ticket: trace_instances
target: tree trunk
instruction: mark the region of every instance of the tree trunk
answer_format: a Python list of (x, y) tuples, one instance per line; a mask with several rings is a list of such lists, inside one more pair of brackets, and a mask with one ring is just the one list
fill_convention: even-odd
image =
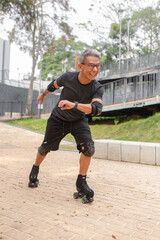
[(28, 96), (27, 103), (26, 114), (30, 116), (31, 114), (32, 116), (32, 105), (33, 89), (34, 77), (35, 73), (36, 61), (35, 50), (36, 50), (35, 46), (36, 48), (35, 43), (35, 36), (36, 26), (34, 26), (34, 28), (32, 36), (33, 49), (31, 50), (33, 50), (32, 53), (32, 71), (31, 75), (30, 84), (28, 91)]
[(32, 115), (32, 104), (33, 90), (34, 76), (35, 72), (35, 68), (36, 64), (35, 63), (35, 59), (33, 59), (32, 72), (30, 81), (30, 85), (28, 91), (28, 96), (27, 103), (26, 114), (28, 115)]

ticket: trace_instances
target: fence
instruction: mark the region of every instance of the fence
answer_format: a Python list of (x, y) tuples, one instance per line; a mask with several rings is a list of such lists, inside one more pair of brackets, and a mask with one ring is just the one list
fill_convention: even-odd
[(155, 72), (146, 74), (142, 74), (137, 76), (124, 78), (120, 80), (116, 80), (116, 81), (103, 84), (104, 88), (103, 104), (106, 106), (116, 104), (128, 102), (135, 101), (143, 99), (147, 99), (160, 95), (160, 71)]
[(149, 69), (159, 68), (160, 66), (160, 48), (155, 51), (154, 52), (142, 55), (136, 58), (132, 58), (123, 60), (121, 60), (119, 64), (119, 62), (112, 62), (108, 64), (103, 65), (101, 70), (97, 77), (97, 79), (101, 79), (106, 77), (110, 77), (113, 75), (123, 74), (128, 73), (133, 73), (135, 72), (144, 70)]
[[(24, 88), (28, 89), (30, 85), (30, 81), (19, 79), (20, 80), (10, 79), (6, 79), (5, 82), (6, 85), (12, 86), (20, 88)], [(33, 82), (33, 89), (39, 91), (40, 87), (42, 89), (46, 89), (49, 83), (50, 82), (45, 81), (41, 81), (41, 83), (37, 80)]]
[[(21, 118), (26, 115), (27, 100), (12, 100), (10, 101), (0, 101), (0, 118), (1, 120), (11, 118)], [(38, 104), (35, 99), (32, 101), (31, 116), (36, 115), (47, 113), (50, 113), (58, 101), (59, 97), (59, 96), (55, 94), (51, 94), (46, 97), (43, 105), (43, 109), (38, 109)]]
[[(137, 75), (138, 76), (123, 78), (123, 79), (103, 84), (104, 88), (103, 105), (106, 106), (128, 102), (135, 101), (143, 99), (148, 99), (160, 95), (160, 71), (150, 73)], [(0, 101), (0, 115), (1, 119), (6, 118), (22, 117), (26, 115), (27, 100), (14, 100), (10, 101)], [(59, 94), (49, 94), (45, 99), (43, 109), (38, 109), (38, 105), (35, 98), (32, 102), (31, 115), (36, 115), (46, 113), (50, 113), (58, 101), (59, 97)]]

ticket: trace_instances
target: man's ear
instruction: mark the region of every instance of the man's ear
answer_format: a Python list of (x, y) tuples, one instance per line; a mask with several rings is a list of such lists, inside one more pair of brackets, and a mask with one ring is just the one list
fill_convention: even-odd
[(79, 71), (82, 71), (82, 64), (78, 64)]

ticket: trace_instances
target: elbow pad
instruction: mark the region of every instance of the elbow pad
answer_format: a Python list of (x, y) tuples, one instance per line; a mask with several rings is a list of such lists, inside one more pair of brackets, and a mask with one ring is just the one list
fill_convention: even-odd
[(47, 90), (50, 92), (54, 92), (56, 89), (53, 84), (54, 84), (54, 80), (55, 81), (54, 79), (47, 87)]
[(100, 102), (96, 101), (91, 104), (92, 108), (91, 116), (92, 115), (93, 116), (100, 115), (102, 112), (102, 106), (103, 106)]

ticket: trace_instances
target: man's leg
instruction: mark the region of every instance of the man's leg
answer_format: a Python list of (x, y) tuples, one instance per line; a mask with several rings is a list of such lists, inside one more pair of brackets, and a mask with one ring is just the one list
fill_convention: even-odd
[(80, 163), (79, 174), (85, 176), (86, 175), (90, 164), (91, 158), (91, 157), (86, 156), (82, 153), (81, 152), (80, 159)]
[(80, 152), (81, 152), (80, 159), (80, 167), (79, 174), (84, 175), (86, 175), (90, 164), (91, 158), (93, 155), (95, 151), (94, 143), (91, 139), (90, 141), (82, 143), (80, 143), (77, 147)]
[(29, 182), (28, 186), (34, 188), (34, 187), (38, 187), (39, 181), (38, 177), (37, 179), (39, 171), (39, 167), (42, 162), (45, 158), (47, 154), (50, 151), (46, 149), (48, 148), (45, 149), (43, 146), (43, 143), (38, 149), (38, 151), (36, 157), (35, 163), (32, 167), (29, 177)]
[(54, 120), (51, 118), (49, 118), (48, 121), (47, 125), (44, 139), (41, 145), (38, 149), (34, 165), (32, 167), (29, 177), (29, 182), (28, 186), (31, 187), (38, 187), (39, 180), (38, 179), (39, 167), (46, 156), (50, 151), (51, 148), (54, 151), (58, 150), (59, 146), (59, 144), (62, 139), (68, 132), (68, 128), (69, 129), (67, 126), (67, 132), (64, 133), (64, 131), (63, 122), (58, 123)]
[(85, 156), (82, 152), (80, 156), (80, 161), (79, 174), (77, 178), (76, 185), (76, 186), (78, 193), (74, 193), (74, 198), (83, 197), (82, 200), (83, 203), (91, 202), (95, 199), (93, 199), (94, 195), (94, 191), (89, 187), (86, 180), (87, 174), (88, 169), (90, 164), (91, 158), (90, 156)]
[[(79, 163), (80, 163), (79, 169), (79, 173), (77, 177), (76, 183), (76, 187), (78, 192), (74, 194), (74, 198), (85, 196), (89, 202), (93, 201), (94, 192), (88, 185), (86, 180), (87, 174), (88, 169), (90, 164), (91, 158), (93, 155), (95, 150), (94, 146), (94, 142), (93, 142), (90, 130), (88, 123), (88, 119), (84, 118), (72, 124), (72, 129), (71, 133), (75, 138), (77, 144), (77, 148), (81, 154)], [(84, 200), (85, 202), (87, 201), (85, 200)]]
[(40, 165), (46, 156), (47, 155), (43, 156), (38, 152), (37, 151), (36, 161), (35, 159), (35, 164), (33, 165), (37, 166), (41, 166)]
[(94, 153), (94, 143), (91, 141), (86, 143), (80, 144), (81, 145), (77, 148), (81, 151), (80, 159), (80, 163), (79, 174), (77, 178), (76, 185), (78, 193), (77, 195), (77, 193), (73, 196), (76, 198), (80, 196), (86, 196), (82, 199), (83, 203), (90, 202), (94, 201), (93, 200), (94, 192), (88, 185), (86, 180), (87, 174), (88, 169), (90, 164), (91, 158), (91, 157)]

